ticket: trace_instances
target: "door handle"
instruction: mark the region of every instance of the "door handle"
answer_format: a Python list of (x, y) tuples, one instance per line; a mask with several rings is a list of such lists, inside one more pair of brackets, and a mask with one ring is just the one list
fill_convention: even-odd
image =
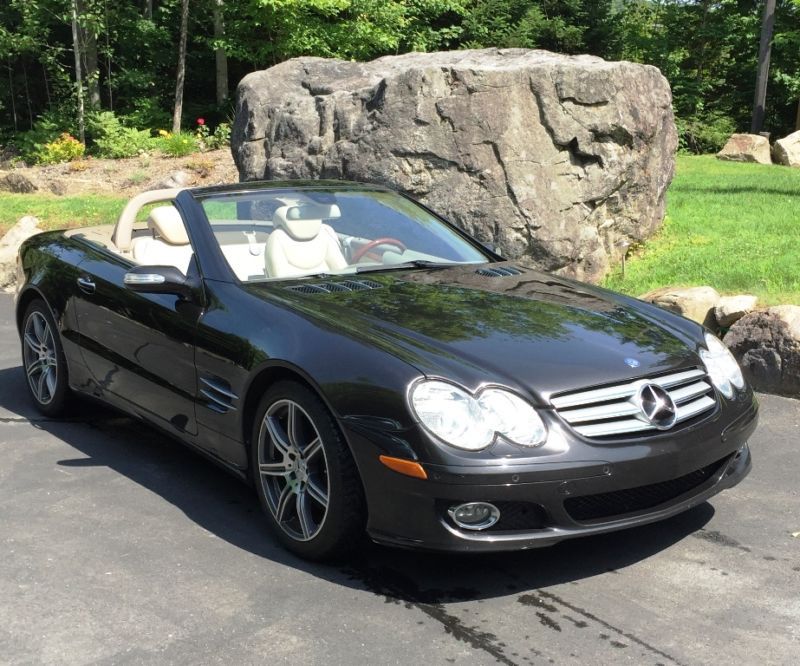
[(88, 277), (82, 276), (77, 279), (77, 283), (79, 287), (84, 293), (91, 294), (95, 292), (96, 286), (94, 282)]

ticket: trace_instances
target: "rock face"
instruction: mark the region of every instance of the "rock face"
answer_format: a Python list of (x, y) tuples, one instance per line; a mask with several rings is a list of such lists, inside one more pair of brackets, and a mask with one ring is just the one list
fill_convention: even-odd
[(668, 287), (657, 289), (639, 296), (640, 299), (654, 304), (658, 306), (713, 328), (716, 322), (713, 311), (720, 300), (720, 295), (714, 288), (707, 286), (699, 287)]
[(797, 131), (776, 141), (773, 147), (773, 157), (775, 162), (787, 166), (796, 167), (800, 167), (800, 131)]
[(751, 134), (733, 134), (727, 142), (721, 151), (717, 153), (717, 158), (722, 160), (768, 164), (772, 164), (769, 140), (763, 136)]
[(0, 289), (14, 286), (16, 279), (16, 259), (19, 248), (23, 241), (31, 236), (42, 231), (39, 227), (39, 220), (32, 216), (24, 216), (0, 239)]
[(620, 241), (639, 242), (651, 235), (662, 223), (665, 191), (672, 178), (677, 141), (668, 83), (656, 68), (586, 56), (571, 57), (521, 49), (489, 49), (386, 57), (367, 63), (309, 58), (294, 59), (245, 77), (239, 85), (232, 145), (241, 180), (333, 178), (380, 183), (411, 194), (480, 239), (497, 244), (507, 258), (526, 258), (542, 268), (586, 279), (600, 278), (622, 253)]
[(755, 389), (792, 396), (800, 396), (800, 306), (790, 305), (772, 307), (746, 315), (733, 325), (723, 340), (739, 361), (745, 376)]

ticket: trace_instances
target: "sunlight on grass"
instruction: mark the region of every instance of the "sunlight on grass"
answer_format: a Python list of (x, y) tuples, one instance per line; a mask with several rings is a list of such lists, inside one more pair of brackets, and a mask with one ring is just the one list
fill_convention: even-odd
[(24, 215), (33, 215), (39, 219), (44, 229), (56, 229), (95, 225), (115, 222), (127, 199), (121, 197), (98, 195), (72, 196), (60, 197), (54, 195), (36, 194), (5, 194), (0, 194), (0, 237)]
[(604, 286), (634, 295), (662, 286), (680, 286), (711, 285), (723, 293), (754, 293), (766, 304), (800, 301), (800, 169), (718, 161), (712, 156), (680, 156), (677, 163), (677, 174), (668, 193), (666, 222), (661, 232), (628, 260), (624, 280), (619, 269), (605, 280)]

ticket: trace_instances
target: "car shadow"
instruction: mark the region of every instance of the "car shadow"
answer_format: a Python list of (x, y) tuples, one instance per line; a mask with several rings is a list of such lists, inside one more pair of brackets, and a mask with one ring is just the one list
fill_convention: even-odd
[(614, 533), (563, 542), (550, 548), (518, 552), (475, 555), (438, 554), (386, 548), (366, 541), (348, 561), (330, 565), (305, 562), (286, 552), (269, 532), (253, 490), (199, 455), (139, 421), (89, 401), (76, 401), (70, 418), (55, 420), (43, 418), (34, 410), (27, 395), (22, 367), (0, 369), (0, 409), (58, 438), (76, 451), (74, 457), (53, 461), (57, 465), (74, 468), (103, 466), (121, 474), (171, 503), (199, 526), (234, 546), (284, 565), (294, 567), (336, 584), (366, 590), (385, 597), (387, 601), (417, 605), (428, 609), (447, 602), (486, 599), (574, 581), (609, 572), (616, 572), (668, 548), (705, 526), (715, 512), (708, 502), (663, 522)]

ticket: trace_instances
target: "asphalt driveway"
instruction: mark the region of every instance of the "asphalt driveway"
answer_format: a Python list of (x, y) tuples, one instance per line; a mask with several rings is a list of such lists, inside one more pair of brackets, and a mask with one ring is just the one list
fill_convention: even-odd
[(309, 565), (281, 551), (263, 526), (256, 500), (248, 488), (184, 448), (124, 416), (87, 404), (67, 420), (45, 420), (33, 412), (26, 395), (9, 296), (0, 298), (0, 663), (147, 663), (502, 664), (794, 664), (800, 656), (800, 534), (800, 450), (800, 402), (762, 395), (762, 424), (752, 440), (754, 471), (741, 485), (672, 520), (622, 533), (564, 543), (547, 550), (477, 557), (424, 555), (372, 546), (344, 566)]

